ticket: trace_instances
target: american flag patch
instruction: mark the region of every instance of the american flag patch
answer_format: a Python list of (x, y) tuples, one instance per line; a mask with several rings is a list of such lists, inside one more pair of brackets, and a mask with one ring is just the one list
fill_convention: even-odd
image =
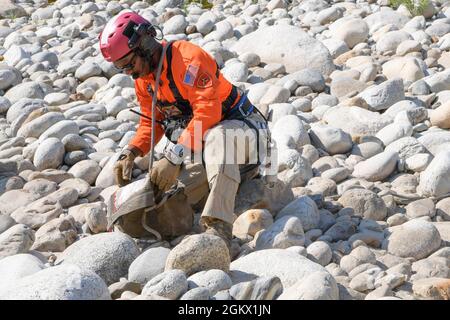
[(189, 65), (186, 71), (183, 82), (184, 83), (190, 86), (193, 86), (198, 72), (199, 71), (199, 67), (194, 65)]

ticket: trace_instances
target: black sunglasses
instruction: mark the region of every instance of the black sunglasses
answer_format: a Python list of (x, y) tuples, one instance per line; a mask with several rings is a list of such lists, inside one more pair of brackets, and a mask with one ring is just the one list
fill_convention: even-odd
[(121, 67), (119, 67), (116, 65), (115, 64), (116, 68), (120, 69), (124, 71), (133, 69), (135, 65), (134, 61), (136, 57), (136, 55), (133, 51), (133, 57), (131, 58), (129, 63)]

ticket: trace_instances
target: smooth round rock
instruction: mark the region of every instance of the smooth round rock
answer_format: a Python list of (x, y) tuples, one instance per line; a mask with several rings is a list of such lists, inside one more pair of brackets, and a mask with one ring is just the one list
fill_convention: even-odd
[(229, 271), (230, 257), (228, 249), (224, 241), (220, 238), (216, 236), (207, 234), (190, 235), (186, 238), (171, 251), (167, 258), (165, 268), (166, 271), (176, 269), (183, 270), (187, 275), (191, 275), (197, 272), (213, 269), (218, 269), (227, 272)]
[(151, 248), (147, 250), (140, 255), (134, 260), (130, 266), (128, 273), (128, 280), (134, 282), (144, 285), (150, 280), (160, 274), (164, 272), (165, 263), (171, 250), (163, 247), (159, 247), (157, 248)]
[(417, 260), (425, 258), (438, 249), (441, 244), (441, 238), (438, 230), (432, 223), (424, 221), (420, 219), (414, 219), (399, 226), (393, 228), (392, 232), (383, 243), (383, 247), (391, 254), (404, 258), (411, 257)]
[(109, 285), (118, 281), (127, 274), (129, 266), (139, 256), (139, 250), (132, 238), (125, 234), (114, 232), (109, 233), (103, 233), (87, 237), (79, 240), (67, 248), (57, 260), (56, 263), (71, 264), (75, 264), (81, 268), (95, 272)]

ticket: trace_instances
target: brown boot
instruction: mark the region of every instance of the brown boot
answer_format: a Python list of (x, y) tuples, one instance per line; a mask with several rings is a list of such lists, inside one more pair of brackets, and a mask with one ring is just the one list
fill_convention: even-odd
[(230, 253), (230, 258), (231, 256), (231, 250), (232, 230), (232, 226), (231, 224), (219, 219), (211, 217), (202, 217), (202, 222), (205, 228), (206, 228), (205, 233), (214, 235), (219, 237), (223, 239), (228, 248)]

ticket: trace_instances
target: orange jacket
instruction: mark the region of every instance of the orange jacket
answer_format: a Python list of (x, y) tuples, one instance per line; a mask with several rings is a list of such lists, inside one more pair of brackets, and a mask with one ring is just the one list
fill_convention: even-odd
[[(172, 45), (172, 57), (171, 68), (174, 81), (183, 99), (188, 100), (193, 115), (192, 119), (184, 130), (177, 142), (192, 150), (197, 151), (202, 147), (203, 137), (206, 131), (222, 120), (222, 104), (226, 99), (235, 98), (230, 94), (234, 86), (225, 79), (218, 69), (216, 62), (208, 53), (201, 48), (187, 41), (175, 41)], [(152, 97), (147, 88), (149, 83), (154, 90), (155, 80), (152, 73), (135, 81), (136, 95), (141, 107), (141, 112), (148, 117), (152, 117), (151, 111)], [(151, 120), (141, 117), (139, 126), (135, 136), (129, 144), (136, 147), (144, 154), (149, 153), (151, 138)], [(162, 102), (176, 102), (169, 84), (167, 69), (167, 53), (164, 59), (157, 99)], [(194, 121), (202, 122), (201, 136), (195, 137), (197, 141), (194, 141)], [(157, 123), (155, 134), (155, 144), (160, 140), (164, 133), (162, 126)], [(157, 106), (156, 120), (161, 120), (165, 116)], [(232, 99), (234, 105), (239, 99), (239, 94), (235, 99)], [(168, 45), (164, 41), (163, 46)]]

